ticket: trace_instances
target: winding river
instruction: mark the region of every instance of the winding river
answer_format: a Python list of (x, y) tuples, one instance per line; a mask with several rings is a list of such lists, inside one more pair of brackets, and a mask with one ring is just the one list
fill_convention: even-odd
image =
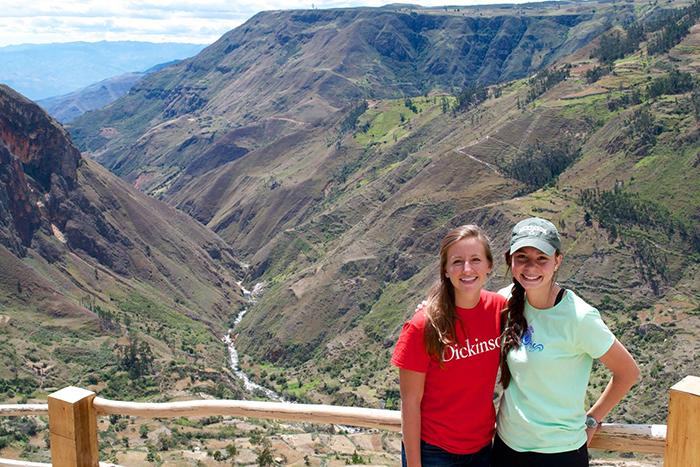
[(234, 345), (235, 336), (234, 331), (235, 328), (240, 322), (247, 311), (247, 309), (243, 309), (238, 315), (234, 321), (233, 326), (222, 339), (222, 340), (229, 350), (229, 363), (233, 372), (238, 378), (242, 380), (245, 389), (250, 393), (258, 393), (263, 392), (267, 398), (275, 401), (288, 402), (288, 401), (271, 389), (260, 385), (250, 380), (250, 379), (239, 367), (239, 358), (238, 353)]
[[(274, 401), (293, 403), (271, 389), (260, 385), (252, 381), (239, 367), (239, 356), (234, 344), (236, 334), (234, 331), (236, 327), (241, 321), (248, 310), (244, 309), (237, 315), (232, 327), (222, 339), (229, 351), (229, 364), (235, 376), (242, 380), (245, 390), (252, 394), (264, 393), (267, 398)], [(265, 283), (262, 282), (255, 285), (252, 292), (244, 289), (240, 283), (238, 284), (242, 289), (245, 297), (249, 303), (255, 303), (255, 297), (259, 297)], [(348, 433), (355, 433), (360, 432), (363, 428), (336, 424), (335, 426), (338, 431)]]

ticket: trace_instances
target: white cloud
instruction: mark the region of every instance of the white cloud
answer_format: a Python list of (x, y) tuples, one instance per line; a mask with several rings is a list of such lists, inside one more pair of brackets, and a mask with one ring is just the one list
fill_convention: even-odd
[[(258, 12), (266, 10), (322, 8), (370, 6), (376, 7), (393, 2), (378, 0), (316, 0), (302, 1), (280, 0), (245, 0), (241, 1), (221, 0), (194, 1), (148, 0), (25, 0), (0, 0), (0, 46), (12, 44), (83, 41), (126, 40), (167, 42), (212, 43), (225, 33), (241, 24)], [(507, 0), (456, 0), (447, 4), (475, 4), (500, 3)], [(437, 0), (421, 0), (416, 2), (425, 6), (443, 6), (446, 2)]]

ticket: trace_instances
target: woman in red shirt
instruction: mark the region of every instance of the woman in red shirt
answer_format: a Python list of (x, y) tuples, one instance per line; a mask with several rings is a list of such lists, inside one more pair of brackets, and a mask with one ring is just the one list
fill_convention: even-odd
[(495, 429), (495, 411), (493, 403), (493, 393), (500, 357), (500, 330), (499, 315), (505, 304), (505, 297), (481, 289), (491, 269), (493, 261), (488, 238), (478, 226), (468, 225), (450, 230), (443, 240), (440, 251), (440, 267), (439, 280), (430, 290), (426, 306), (419, 310), (411, 320), (405, 324), (393, 354), (392, 364), (399, 367), (403, 437), (402, 460), (404, 466), (470, 466), (487, 467), (490, 459), (491, 443)]

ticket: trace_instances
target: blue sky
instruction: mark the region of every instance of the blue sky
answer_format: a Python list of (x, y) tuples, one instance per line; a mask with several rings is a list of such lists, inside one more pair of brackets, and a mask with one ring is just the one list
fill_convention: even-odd
[[(226, 32), (238, 26), (258, 12), (265, 10), (327, 8), (361, 6), (378, 6), (398, 2), (389, 0), (320, 0), (300, 1), (278, 0), (208, 0), (204, 1), (162, 0), (0, 0), (0, 47), (13, 44), (111, 40), (130, 40), (156, 42), (182, 42), (208, 44), (213, 42)], [(487, 4), (503, 3), (508, 0), (452, 0), (447, 5)], [(400, 2), (432, 6), (445, 6), (445, 0), (422, 0)], [(507, 3), (521, 3), (522, 0), (512, 0)]]

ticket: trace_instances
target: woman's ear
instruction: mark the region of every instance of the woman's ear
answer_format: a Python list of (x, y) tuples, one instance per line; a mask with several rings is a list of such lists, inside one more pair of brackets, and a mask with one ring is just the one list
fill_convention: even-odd
[(555, 262), (554, 271), (558, 271), (559, 268), (562, 262), (563, 257), (564, 256), (560, 254), (555, 256)]

